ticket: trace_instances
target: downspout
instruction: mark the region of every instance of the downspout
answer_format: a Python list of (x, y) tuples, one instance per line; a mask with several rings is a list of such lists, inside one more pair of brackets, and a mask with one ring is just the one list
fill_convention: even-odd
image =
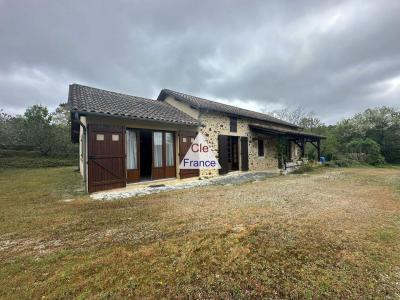
[(85, 125), (86, 124), (83, 124), (81, 120), (79, 120), (80, 126), (81, 126), (83, 130), (84, 140), (84, 148), (82, 145), (83, 157), (83, 161), (84, 159), (83, 166), (83, 171), (85, 186), (85, 192), (88, 192), (87, 183), (87, 162), (88, 164), (87, 157), (87, 129)]

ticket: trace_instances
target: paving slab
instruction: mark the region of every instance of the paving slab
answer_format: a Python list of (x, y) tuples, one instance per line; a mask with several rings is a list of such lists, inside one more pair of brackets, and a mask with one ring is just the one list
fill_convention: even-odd
[(262, 171), (258, 172), (242, 172), (234, 174), (229, 174), (208, 179), (200, 179), (189, 181), (185, 181), (181, 183), (167, 184), (158, 183), (144, 187), (132, 188), (124, 190), (122, 189), (100, 192), (91, 195), (90, 198), (98, 200), (114, 200), (140, 196), (159, 193), (161, 192), (194, 188), (203, 186), (218, 185), (233, 185), (264, 180), (271, 177), (279, 176), (279, 173), (271, 171)]

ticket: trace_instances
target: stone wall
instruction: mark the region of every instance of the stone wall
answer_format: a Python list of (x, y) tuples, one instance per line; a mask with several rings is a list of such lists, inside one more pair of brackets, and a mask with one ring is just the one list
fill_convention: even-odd
[[(249, 170), (251, 171), (272, 170), (277, 171), (278, 167), (278, 163), (276, 149), (276, 139), (258, 135), (250, 131), (249, 127), (249, 123), (254, 123), (255, 121), (242, 118), (238, 118), (237, 127), (237, 132), (230, 132), (230, 118), (226, 115), (220, 113), (208, 112), (201, 112), (199, 118), (201, 125), (199, 131), (204, 135), (215, 156), (218, 158), (218, 136), (222, 135), (239, 136), (248, 137), (249, 145), (248, 144), (249, 160)], [(218, 175), (218, 170), (200, 170), (200, 177), (210, 177)], [(263, 138), (265, 148), (263, 157), (258, 157), (258, 139)], [(239, 156), (239, 166), (241, 166), (240, 155)]]

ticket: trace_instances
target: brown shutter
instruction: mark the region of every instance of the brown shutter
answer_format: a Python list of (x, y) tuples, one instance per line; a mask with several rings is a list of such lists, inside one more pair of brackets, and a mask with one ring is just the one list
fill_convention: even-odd
[(240, 146), (241, 152), (241, 170), (243, 171), (247, 171), (249, 170), (248, 161), (248, 138), (246, 137), (242, 137), (240, 138), (241, 144), (241, 148)]
[(125, 143), (125, 128), (122, 126), (114, 126), (95, 124), (89, 124), (88, 127), (88, 189), (89, 193), (97, 191), (122, 187), (126, 187)]
[(224, 174), (228, 173), (229, 168), (228, 167), (228, 136), (223, 135), (219, 135), (218, 138), (218, 152), (219, 156), (218, 158), (220, 166), (221, 164), (221, 169), (219, 170), (219, 174)]
[[(192, 143), (192, 140), (195, 140), (197, 133), (195, 132), (180, 132), (179, 137), (179, 160), (180, 158), (179, 164), (180, 164), (190, 147)], [(199, 169), (180, 169), (180, 177), (181, 179), (193, 177), (198, 177), (199, 175)]]
[(230, 132), (237, 132), (237, 118), (235, 117), (230, 117)]

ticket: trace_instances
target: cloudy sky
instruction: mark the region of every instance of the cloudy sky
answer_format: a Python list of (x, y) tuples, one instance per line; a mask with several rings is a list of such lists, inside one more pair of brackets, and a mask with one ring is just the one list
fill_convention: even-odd
[(154, 99), (163, 87), (259, 111), (301, 106), (316, 113), (323, 121), (330, 123), (369, 107), (383, 105), (400, 106), (400, 1), (275, 1), (213, 0), (191, 1), (185, 0), (153, 1), (70, 1), (0, 0), (0, 107), (9, 113), (21, 113), (29, 105), (40, 103), (55, 108), (59, 102), (66, 102), (69, 83), (79, 83)]

